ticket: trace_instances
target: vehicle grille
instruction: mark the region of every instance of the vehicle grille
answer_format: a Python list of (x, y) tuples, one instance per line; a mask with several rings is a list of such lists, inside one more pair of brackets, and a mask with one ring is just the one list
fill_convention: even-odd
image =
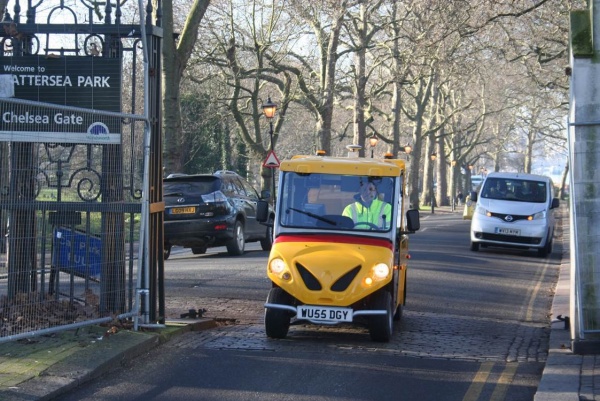
[[(511, 214), (495, 213), (491, 212), (491, 217), (495, 217), (507, 222), (513, 222), (521, 220), (526, 220), (531, 216), (529, 215), (517, 215)], [(507, 215), (508, 216), (512, 217), (508, 220), (506, 219)]]
[(322, 287), (320, 283), (315, 276), (306, 269), (302, 264), (296, 263), (296, 267), (301, 277), (304, 282), (307, 289), (314, 291), (318, 291), (322, 289)]
[(361, 268), (360, 265), (351, 270), (347, 273), (341, 277), (332, 285), (331, 290), (336, 292), (340, 292), (345, 291), (357, 275)]
[(501, 242), (506, 242), (522, 244), (539, 245), (542, 239), (538, 237), (530, 237), (516, 236), (496, 234), (486, 233), (482, 233), (481, 238), (484, 240), (496, 241)]

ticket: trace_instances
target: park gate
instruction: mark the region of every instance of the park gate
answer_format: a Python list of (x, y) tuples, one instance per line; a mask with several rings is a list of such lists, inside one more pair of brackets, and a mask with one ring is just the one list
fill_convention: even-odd
[(45, 0), (29, 1), (24, 11), (19, 0), (10, 0), (4, 14), (0, 33), (0, 200), (0, 342), (117, 319), (128, 321), (134, 325), (164, 323), (162, 165), (161, 122), (161, 1), (154, 10), (150, 0), (105, 2)]

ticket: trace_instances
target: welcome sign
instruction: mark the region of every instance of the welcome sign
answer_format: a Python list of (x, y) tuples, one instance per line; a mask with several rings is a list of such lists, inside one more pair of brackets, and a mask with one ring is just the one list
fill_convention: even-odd
[(101, 110), (119, 112), (121, 108), (121, 59), (112, 58), (71, 56), (67, 57), (48, 58), (40, 56), (0, 58), (0, 73), (3, 93), (13, 93), (15, 98), (75, 107), (93, 109), (88, 112), (73, 112), (49, 107), (37, 106), (27, 107), (3, 101), (0, 108), (0, 141), (83, 143), (120, 143), (121, 120), (114, 117), (107, 117), (92, 110)]

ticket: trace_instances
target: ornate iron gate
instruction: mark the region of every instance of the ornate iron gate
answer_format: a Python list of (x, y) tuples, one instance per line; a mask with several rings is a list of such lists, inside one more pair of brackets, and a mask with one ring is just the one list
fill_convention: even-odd
[[(114, 319), (143, 317), (142, 323), (164, 323), (162, 165), (160, 59), (161, 53), (160, 0), (155, 11), (151, 2), (134, 4), (123, 1), (100, 3), (84, 0), (74, 0), (74, 7), (57, 0), (28, 1), (24, 16), (18, 0), (4, 16), (0, 39), (3, 49), (0, 58), (0, 225), (2, 260), (0, 272), (0, 341)], [(144, 22), (125, 24), (145, 14)], [(154, 11), (156, 25), (150, 22)]]

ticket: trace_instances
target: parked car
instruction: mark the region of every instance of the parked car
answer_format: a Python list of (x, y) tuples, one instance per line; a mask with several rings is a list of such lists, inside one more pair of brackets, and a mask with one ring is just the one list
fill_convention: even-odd
[(244, 254), (246, 242), (260, 241), (263, 250), (270, 250), (272, 245), (272, 222), (275, 214), (270, 210), (270, 220), (263, 224), (256, 221), (256, 206), (261, 198), (255, 188), (237, 173), (229, 171), (218, 171), (213, 174), (186, 175), (182, 174), (173, 174), (163, 180), (163, 195), (165, 206), (164, 239), (165, 259), (170, 255), (171, 247), (175, 245), (190, 248), (194, 254), (202, 254), (212, 247), (226, 246), (229, 254), (233, 256)]
[(539, 256), (544, 257), (551, 253), (555, 222), (554, 211), (559, 205), (559, 200), (554, 195), (554, 187), (550, 177), (530, 174), (494, 172), (489, 174), (485, 179), (478, 195), (476, 191), (470, 193), (470, 201), (475, 202), (471, 225), (471, 251), (478, 251), (480, 247), (491, 246), (526, 248), (532, 248), (537, 250)]

